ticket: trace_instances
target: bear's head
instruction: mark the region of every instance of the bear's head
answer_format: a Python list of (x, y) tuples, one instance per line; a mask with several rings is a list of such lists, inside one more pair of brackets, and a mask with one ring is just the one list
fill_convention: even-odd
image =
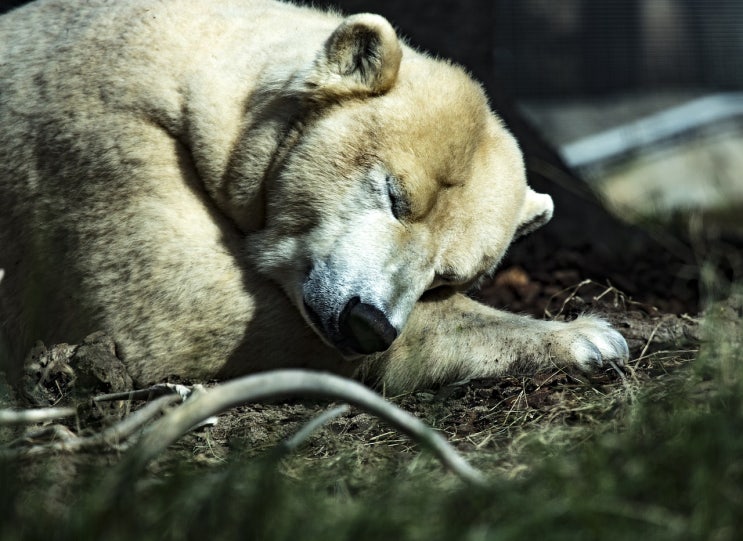
[(279, 147), (271, 175), (265, 184), (265, 229), (250, 237), (251, 256), (262, 272), (280, 283), (310, 325), (328, 343), (350, 357), (386, 350), (403, 330), (414, 305), (430, 291), (442, 296), (470, 288), (482, 277), (493, 271), (513, 239), (540, 226), (552, 216), (552, 198), (534, 192), (527, 186), (522, 156), (515, 140), (490, 109), (482, 89), (461, 68), (403, 47), (389, 23), (380, 16), (364, 14), (346, 18), (327, 40), (303, 76), (303, 117), (290, 142)]

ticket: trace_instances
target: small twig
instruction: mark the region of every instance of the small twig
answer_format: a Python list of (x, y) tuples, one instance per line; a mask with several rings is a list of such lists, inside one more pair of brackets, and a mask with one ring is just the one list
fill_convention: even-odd
[(158, 384), (145, 389), (113, 393), (100, 395), (93, 398), (94, 402), (115, 401), (151, 400), (163, 396), (176, 394), (180, 396), (182, 400), (186, 399), (192, 394), (192, 389), (184, 385), (176, 384), (169, 384)]
[(644, 357), (657, 331), (662, 323), (662, 321), (659, 321), (655, 326), (652, 331), (643, 349), (640, 354), (638, 359)]
[(299, 447), (312, 433), (331, 421), (336, 418), (346, 413), (350, 410), (350, 406), (345, 404), (326, 411), (311, 420), (307, 423), (297, 432), (292, 436), (281, 443), (278, 447), (279, 454), (286, 454), (293, 451)]
[(302, 370), (280, 370), (240, 378), (217, 386), (192, 397), (180, 407), (154, 423), (120, 466), (125, 477), (140, 471), (153, 459), (200, 421), (228, 409), (245, 403), (294, 395), (328, 398), (345, 401), (378, 416), (434, 453), (444, 465), (469, 483), (482, 485), (486, 482), (483, 474), (474, 468), (458, 454), (442, 435), (434, 431), (416, 417), (393, 405), (380, 396), (357, 382), (329, 374), (323, 374)]
[[(163, 396), (176, 395), (180, 397), (181, 401), (187, 400), (192, 394), (203, 390), (203, 386), (199, 384), (190, 387), (180, 384), (173, 384), (166, 383), (162, 384), (157, 384), (146, 389), (137, 390), (113, 393), (101, 395), (94, 397), (93, 402), (116, 401), (125, 401), (144, 400), (148, 401)], [(205, 426), (215, 426), (219, 420), (214, 416), (203, 421), (191, 428), (191, 430)]]
[(636, 394), (623, 370), (613, 361), (609, 361), (609, 364), (615, 372), (619, 375), (624, 387), (628, 394), (630, 403), (634, 403), (636, 400)]
[(135, 411), (120, 422), (93, 436), (87, 439), (93, 440), (97, 439), (99, 444), (103, 444), (113, 442), (117, 443), (126, 440), (133, 434), (147, 423), (157, 416), (165, 412), (172, 405), (182, 401), (179, 395), (172, 394), (160, 397), (141, 408)]
[[(566, 306), (572, 299), (576, 297), (580, 289), (584, 286), (594, 283), (591, 279), (586, 279), (577, 284), (564, 289), (551, 296), (545, 309), (545, 315), (551, 318), (561, 315)], [(571, 291), (570, 295), (564, 300), (558, 312), (553, 315), (549, 310), (549, 306), (553, 300), (568, 291)]]
[(45, 408), (21, 410), (0, 409), (0, 425), (21, 424), (28, 424), (39, 423), (54, 420), (61, 418), (74, 416), (77, 412), (75, 408), (65, 407), (60, 408)]
[(610, 284), (609, 284), (605, 290), (600, 294), (598, 296), (594, 296), (593, 299), (594, 301), (598, 301), (600, 300), (610, 292), (615, 291), (613, 292), (618, 292), (618, 291), (615, 287)]
[(697, 349), (681, 349), (677, 350), (662, 350), (653, 352), (646, 355), (641, 355), (632, 361), (636, 364), (642, 361), (650, 358), (659, 357), (666, 354), (666, 357), (662, 357), (661, 360), (666, 360), (678, 357), (685, 354), (688, 355), (695, 355), (700, 351)]
[(610, 360), (608, 362), (611, 368), (617, 373), (624, 384), (627, 384), (627, 378), (625, 374), (624, 373), (615, 362)]
[(606, 282), (606, 289), (599, 295), (594, 296), (593, 299), (595, 301), (599, 301), (605, 297), (609, 293), (614, 292), (616, 296), (614, 300), (614, 306), (616, 306), (616, 298), (620, 298), (625, 296), (623, 292), (614, 287), (608, 279)]
[(178, 395), (166, 395), (155, 400), (133, 413), (118, 423), (100, 432), (90, 436), (72, 438), (15, 450), (0, 450), (0, 457), (41, 456), (61, 452), (77, 452), (88, 449), (108, 446), (116, 448), (120, 443), (125, 441), (144, 425), (163, 412), (171, 405), (181, 400)]
[(614, 298), (613, 305), (616, 309), (621, 301), (622, 306), (626, 308), (628, 300), (631, 304), (632, 300), (627, 298), (626, 294), (612, 285), (610, 281), (607, 278), (607, 287), (602, 293), (597, 296), (592, 297), (594, 302), (598, 302), (599, 301), (610, 292), (614, 292)]

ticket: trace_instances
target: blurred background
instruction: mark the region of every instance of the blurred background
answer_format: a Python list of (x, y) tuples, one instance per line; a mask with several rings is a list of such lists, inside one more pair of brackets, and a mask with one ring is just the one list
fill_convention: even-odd
[[(496, 107), (511, 121), (516, 114), (526, 120), (571, 170), (585, 180), (623, 220), (667, 222), (693, 214), (722, 229), (743, 232), (743, 65), (743, 3), (739, 0), (549, 0), (409, 0), (405, 2), (361, 0), (331, 0), (318, 3), (337, 6), (346, 12), (375, 11), (387, 16), (414, 45), (462, 63), (487, 87)], [(539, 145), (526, 142), (527, 151)]]
[(631, 296), (673, 313), (692, 313), (711, 300), (728, 294), (730, 285), (743, 278), (743, 0), (405, 0), (319, 0), (314, 5), (336, 6), (345, 12), (373, 11), (386, 16), (412, 45), (463, 64), (486, 88), (493, 107), (516, 135), (524, 151), (530, 184), (538, 191), (550, 193), (555, 201), (555, 217), (545, 228), (514, 245), (486, 297), (493, 304), (538, 314), (543, 308), (530, 291), (540, 291), (537, 298), (584, 278), (616, 286)]

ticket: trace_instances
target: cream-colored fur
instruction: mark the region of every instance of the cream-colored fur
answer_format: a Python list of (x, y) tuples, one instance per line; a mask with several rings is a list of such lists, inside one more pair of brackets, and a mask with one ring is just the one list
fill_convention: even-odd
[(141, 385), (173, 375), (200, 380), (280, 367), (308, 366), (362, 376), (395, 390), (465, 377), (493, 376), (525, 367), (576, 365), (585, 369), (628, 356), (624, 339), (599, 318), (583, 317), (571, 323), (538, 321), (484, 307), (461, 293), (495, 268), (513, 238), (539, 226), (552, 216), (552, 200), (527, 188), (519, 146), (490, 110), (480, 87), (459, 67), (414, 51), (400, 42), (386, 19), (366, 13), (348, 18), (268, 0), (40, 0), (0, 18), (0, 266), (6, 273), (0, 288), (0, 316), (10, 358), (16, 362), (33, 341), (76, 341), (95, 329), (110, 331), (135, 380)]

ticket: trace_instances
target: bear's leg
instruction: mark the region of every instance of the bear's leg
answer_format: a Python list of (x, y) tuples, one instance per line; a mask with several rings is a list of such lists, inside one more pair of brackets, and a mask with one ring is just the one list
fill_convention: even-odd
[(361, 369), (363, 378), (392, 391), (463, 379), (489, 377), (518, 373), (533, 373), (540, 369), (552, 366), (558, 368), (575, 367), (587, 371), (611, 362), (621, 365), (628, 359), (629, 353), (625, 339), (600, 318), (584, 315), (571, 322), (545, 321), (493, 309), (460, 294), (455, 294), (450, 297), (418, 301), (403, 332), (389, 350), (368, 360)]

